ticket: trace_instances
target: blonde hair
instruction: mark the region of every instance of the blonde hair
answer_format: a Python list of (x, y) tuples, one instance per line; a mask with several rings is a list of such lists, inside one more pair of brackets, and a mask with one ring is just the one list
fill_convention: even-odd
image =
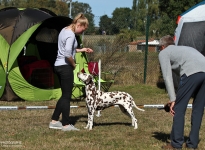
[(73, 20), (70, 26), (71, 26), (71, 27), (74, 32), (75, 28), (75, 26), (78, 22), (81, 26), (82, 25), (86, 27), (88, 27), (89, 23), (88, 20), (83, 13), (80, 13), (77, 15), (76, 16)]

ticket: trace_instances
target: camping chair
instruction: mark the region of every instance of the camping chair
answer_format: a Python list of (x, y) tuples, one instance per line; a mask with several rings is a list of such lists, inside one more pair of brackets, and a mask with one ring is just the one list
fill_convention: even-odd
[(80, 96), (80, 99), (85, 97), (85, 93), (84, 88), (85, 90), (85, 84), (81, 82), (79, 78), (77, 77), (77, 73), (80, 72), (79, 65), (80, 64), (76, 64), (76, 67), (74, 71), (74, 80), (72, 92), (72, 97), (76, 99), (79, 98), (78, 96)]
[(96, 74), (89, 73), (91, 72), (88, 70), (88, 63), (84, 63), (84, 64), (83, 68), (85, 73), (92, 74), (94, 78), (94, 80), (96, 84), (96, 86), (98, 86), (99, 91), (101, 87), (102, 88), (104, 92), (108, 92), (109, 90), (109, 89), (114, 82), (113, 78), (112, 80), (103, 80), (101, 77), (101, 73), (105, 75), (110, 73), (101, 72), (101, 60), (99, 60), (98, 64), (99, 72)]

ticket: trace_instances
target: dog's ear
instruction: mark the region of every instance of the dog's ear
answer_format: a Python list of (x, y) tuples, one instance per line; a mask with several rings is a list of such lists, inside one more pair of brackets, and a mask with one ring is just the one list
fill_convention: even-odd
[(90, 82), (90, 80), (91, 82), (93, 77), (90, 75), (88, 75), (88, 77), (86, 81), (84, 82), (87, 84), (91, 83)]

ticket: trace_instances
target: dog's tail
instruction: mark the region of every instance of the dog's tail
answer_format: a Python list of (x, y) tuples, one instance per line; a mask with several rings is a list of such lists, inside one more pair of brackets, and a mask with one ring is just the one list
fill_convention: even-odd
[[(143, 109), (139, 108), (140, 106), (139, 107), (134, 103), (136, 102), (132, 101), (132, 105), (137, 109), (141, 111), (146, 111)], [(143, 106), (142, 105), (142, 107), (143, 107)]]

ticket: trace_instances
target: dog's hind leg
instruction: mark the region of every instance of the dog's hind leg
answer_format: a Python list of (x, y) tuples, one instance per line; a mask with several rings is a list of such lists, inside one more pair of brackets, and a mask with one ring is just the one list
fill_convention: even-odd
[(126, 115), (126, 116), (131, 117), (130, 115), (124, 107), (125, 106), (119, 105), (120, 110)]
[[(132, 123), (132, 127), (133, 125), (135, 130), (136, 129), (138, 128), (137, 119), (136, 119), (133, 111), (131, 107), (130, 109), (128, 105), (124, 105), (124, 108), (122, 108), (126, 111), (125, 115), (126, 113), (130, 118), (131, 116)], [(122, 105), (121, 107), (123, 107)]]
[[(132, 122), (132, 127), (133, 125), (135, 130), (136, 129), (138, 128), (137, 122), (137, 119), (136, 119), (134, 114), (132, 110), (128, 109), (127, 110), (124, 106), (120, 105), (119, 106), (121, 111), (126, 115), (131, 118)], [(126, 111), (129, 110), (131, 111)]]

